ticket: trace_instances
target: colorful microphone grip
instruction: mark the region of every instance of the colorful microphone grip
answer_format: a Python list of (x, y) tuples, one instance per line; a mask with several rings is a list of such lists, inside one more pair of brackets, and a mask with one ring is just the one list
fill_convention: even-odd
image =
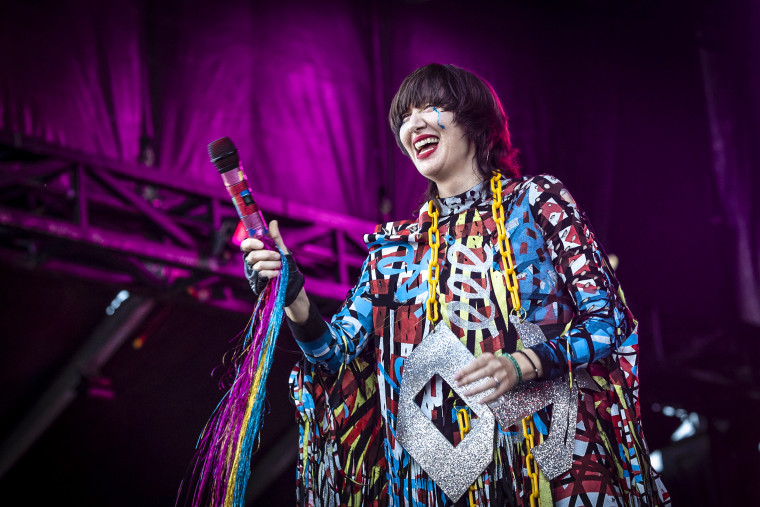
[(262, 213), (254, 199), (236, 149), (234, 145), (229, 138), (225, 137), (208, 144), (209, 154), (212, 162), (218, 170), (227, 189), (232, 199), (233, 204), (249, 236), (253, 238), (261, 238), (269, 232)]

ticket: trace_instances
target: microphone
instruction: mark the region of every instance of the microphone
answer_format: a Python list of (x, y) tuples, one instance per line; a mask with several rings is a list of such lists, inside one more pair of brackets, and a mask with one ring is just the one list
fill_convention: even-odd
[(261, 212), (251, 193), (243, 167), (240, 162), (237, 149), (228, 137), (223, 137), (209, 144), (208, 150), (211, 161), (218, 170), (227, 189), (232, 199), (233, 204), (247, 232), (249, 237), (260, 239), (268, 233), (268, 228)]

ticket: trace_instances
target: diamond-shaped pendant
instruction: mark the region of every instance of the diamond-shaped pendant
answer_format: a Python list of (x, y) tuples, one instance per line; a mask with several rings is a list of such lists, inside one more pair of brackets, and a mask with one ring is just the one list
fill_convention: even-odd
[[(425, 337), (404, 362), (399, 401), (397, 428), (397, 440), (454, 503), (462, 496), (493, 459), (493, 446), (495, 426), (494, 416), (489, 408), (478, 401), (490, 393), (491, 389), (473, 396), (466, 396), (464, 387), (457, 387), (453, 378), (455, 373), (475, 358), (448, 326), (439, 325)], [(414, 400), (415, 395), (437, 374), (445, 380), (478, 417), (472, 419), (470, 431), (457, 446), (453, 446), (423, 413)], [(466, 387), (473, 387), (488, 380), (484, 379)]]

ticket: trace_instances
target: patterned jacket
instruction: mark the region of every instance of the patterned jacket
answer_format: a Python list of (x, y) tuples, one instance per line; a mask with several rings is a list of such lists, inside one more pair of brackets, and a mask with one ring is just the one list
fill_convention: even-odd
[[(358, 282), (329, 324), (292, 329), (307, 361), (296, 367), (290, 379), (301, 426), (302, 461), (299, 467), (299, 501), (304, 504), (452, 505), (450, 501), (395, 439), (398, 398), (404, 361), (429, 329), (424, 307), (428, 294), (427, 269), (431, 261), (427, 234), (432, 223), (425, 206), (417, 220), (385, 224), (365, 238), (369, 253)], [(584, 496), (597, 506), (608, 497), (646, 505), (667, 502), (667, 494), (651, 470), (639, 423), (636, 322), (627, 307), (615, 277), (585, 217), (560, 181), (550, 175), (502, 181), (506, 228), (513, 252), (521, 302), (528, 321), (541, 325), (549, 341), (532, 347), (542, 362), (544, 378), (559, 378), (571, 369), (586, 368), (599, 388), (581, 391), (573, 469), (551, 482), (542, 479), (539, 489), (546, 506)], [(498, 249), (487, 181), (461, 195), (441, 200), (439, 278), (441, 319), (476, 357), (483, 352), (509, 353), (524, 348), (508, 319), (511, 303), (506, 289), (503, 262)], [(511, 427), (496, 431), (494, 460), (482, 474), (474, 494), (477, 505), (521, 505), (532, 487), (525, 473), (525, 448), (521, 428)], [(455, 411), (465, 405), (437, 375), (416, 398), (420, 408), (455, 446), (461, 439)], [(551, 414), (547, 408), (534, 415), (538, 431), (545, 437)], [(590, 480), (589, 471), (605, 470)]]

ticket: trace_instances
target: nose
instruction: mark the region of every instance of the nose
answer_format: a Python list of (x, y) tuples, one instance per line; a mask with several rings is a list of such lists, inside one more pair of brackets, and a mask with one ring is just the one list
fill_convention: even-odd
[(408, 119), (407, 125), (412, 131), (416, 131), (424, 127), (426, 124), (423, 118), (420, 110), (413, 110), (411, 114)]

